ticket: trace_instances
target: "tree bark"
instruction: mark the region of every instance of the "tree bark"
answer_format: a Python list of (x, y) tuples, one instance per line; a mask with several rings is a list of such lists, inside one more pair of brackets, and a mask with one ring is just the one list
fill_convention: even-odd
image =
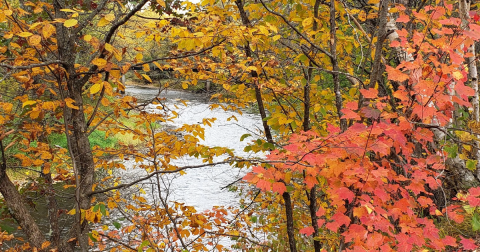
[[(256, 71), (251, 71), (252, 78), (257, 78), (256, 83), (254, 83), (255, 95), (260, 114), (261, 115), (262, 123), (267, 141), (268, 142), (273, 144), (274, 143), (270, 128), (267, 123), (266, 118), (266, 111), (264, 107), (261, 91), (258, 84), (258, 75)], [(246, 27), (250, 27), (251, 25), (250, 21), (244, 9), (244, 6), (242, 0), (236, 0), (235, 3), (238, 9), (243, 23)], [(252, 52), (250, 48), (248, 41), (244, 47), (246, 58), (252, 58)]]
[[(382, 63), (383, 48), (384, 42), (387, 37), (387, 29), (386, 31), (387, 21), (388, 7), (390, 0), (382, 0), (380, 10), (379, 20), (380, 20), (378, 33), (377, 36), (377, 40), (375, 48), (375, 54), (371, 72), (369, 88), (374, 88), (381, 77), (383, 73), (382, 67), (383, 61)], [(386, 90), (384, 90), (383, 95), (386, 95)]]
[(343, 133), (347, 128), (347, 122), (345, 118), (342, 118), (343, 114), (341, 111), (343, 106), (343, 99), (341, 93), (340, 87), (339, 68), (338, 63), (336, 45), (337, 47), (336, 26), (336, 21), (335, 17), (336, 13), (335, 4), (335, 0), (331, 0), (330, 3), (330, 51), (331, 57), (330, 57), (332, 65), (332, 75), (334, 84), (335, 102), (340, 123), (340, 128)]
[(285, 213), (287, 221), (287, 232), (290, 251), (291, 252), (297, 252), (296, 243), (294, 230), (293, 215), (293, 208), (290, 195), (288, 192), (284, 192), (282, 195), (285, 205)]

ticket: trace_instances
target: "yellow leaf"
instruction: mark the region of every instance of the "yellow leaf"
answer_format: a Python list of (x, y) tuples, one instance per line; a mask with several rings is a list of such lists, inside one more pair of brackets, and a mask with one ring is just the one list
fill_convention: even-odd
[(152, 82), (151, 78), (147, 75), (146, 74), (142, 74), (143, 77), (150, 82)]
[(120, 51), (115, 49), (113, 51), (114, 57), (115, 57), (117, 61), (121, 61), (122, 59), (122, 55)]
[(69, 211), (68, 212), (67, 214), (72, 215), (74, 215), (76, 213), (75, 208)]
[(150, 70), (150, 68), (148, 64), (143, 64), (142, 66), (144, 71), (147, 72), (151, 71)]
[(37, 35), (34, 35), (30, 37), (29, 40), (29, 44), (32, 46), (36, 46), (40, 44), (41, 40), (41, 36)]
[(114, 49), (113, 46), (107, 43), (105, 45), (105, 49), (109, 52), (113, 52)]
[(165, 8), (166, 6), (165, 2), (162, 0), (156, 0), (157, 3), (161, 6)]
[(461, 72), (457, 71), (455, 71), (454, 73), (453, 71), (453, 76), (455, 79), (456, 80), (460, 80), (464, 78), (463, 74)]
[(98, 93), (103, 87), (103, 82), (101, 82), (94, 84), (90, 89), (90, 93), (93, 94)]
[(46, 241), (42, 243), (41, 248), (42, 250), (50, 246), (51, 243), (48, 241)]
[(79, 107), (72, 104), (75, 102), (74, 100), (70, 98), (66, 98), (65, 100), (66, 106), (73, 109), (77, 109), (78, 111)]
[(92, 231), (91, 235), (94, 240), (95, 238), (95, 241), (98, 241), (99, 239), (99, 235), (98, 231), (94, 231), (96, 230)]
[(85, 35), (83, 39), (88, 42), (92, 39), (92, 36), (87, 34), (88, 35)]
[(25, 101), (22, 106), (22, 108), (26, 106), (35, 104), (38, 102), (30, 100), (29, 101)]
[(111, 22), (104, 18), (101, 18), (97, 25), (99, 27), (105, 26), (106, 25), (110, 23)]
[[(36, 119), (40, 116), (41, 112), (40, 110), (36, 110), (32, 111), (29, 115), (31, 119)], [(40, 165), (41, 163), (36, 162), (38, 163), (34, 165)]]
[(67, 19), (64, 23), (64, 26), (67, 27), (72, 27), (78, 24), (78, 21), (75, 19), (70, 19), (68, 21)]
[(45, 165), (43, 171), (44, 174), (49, 174), (50, 172), (50, 166), (49, 165)]
[(92, 63), (97, 66), (100, 67), (102, 67), (106, 65), (107, 63), (108, 62), (104, 59), (100, 58), (97, 58), (93, 60)]
[(313, 22), (313, 18), (309, 17), (311, 18), (307, 18), (302, 21), (302, 25), (305, 27), (306, 27), (310, 26)]
[(108, 21), (110, 22), (114, 20), (115, 19), (115, 15), (113, 14), (106, 14), (104, 18)]
[(185, 89), (189, 88), (188, 87), (188, 84), (185, 82), (182, 83), (182, 88)]
[(68, 12), (75, 13), (77, 12), (71, 9), (62, 9), (59, 11)]
[(285, 183), (288, 183), (286, 184), (290, 183), (292, 175), (292, 173), (291, 172), (287, 172), (285, 175), (285, 177), (284, 179)]
[(358, 15), (358, 19), (363, 22), (364, 21), (366, 20), (367, 16), (366, 12), (364, 11), (362, 9)]
[(32, 36), (33, 34), (29, 32), (22, 32), (17, 35), (24, 38)]

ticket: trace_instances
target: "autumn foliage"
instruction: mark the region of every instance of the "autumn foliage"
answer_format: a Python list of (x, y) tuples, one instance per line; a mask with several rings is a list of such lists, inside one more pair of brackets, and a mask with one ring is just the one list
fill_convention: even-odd
[[(14, 219), (25, 235), (19, 238), (0, 230), (0, 245), (7, 244), (9, 250), (56, 251), (122, 250), (155, 251), (257, 250), (262, 251), (434, 251), (475, 250), (478, 245), (480, 190), (478, 137), (480, 124), (476, 43), (480, 40), (480, 5), (469, 1), (399, 1), (381, 0), (359, 1), (262, 1), (203, 1), (198, 4), (169, 1), (70, 1), (0, 2), (0, 50), (1, 86), (6, 90), (0, 101), (0, 183), (2, 219)], [(158, 125), (176, 120), (179, 114), (159, 97), (143, 103), (132, 97), (119, 95), (125, 88), (121, 78), (135, 67), (136, 78), (154, 82), (149, 74), (152, 63), (156, 68), (172, 70), (184, 89), (209, 81), (217, 87), (210, 108), (243, 113), (245, 108), (254, 108), (260, 115), (258, 137), (245, 148), (245, 152), (263, 152), (266, 158), (243, 158), (227, 148), (203, 145), (204, 128), (216, 123), (213, 118), (167, 130)], [(204, 212), (171, 199), (164, 180), (168, 174), (179, 174), (224, 163), (247, 171), (242, 181), (230, 184), (230, 189), (242, 195), (240, 208), (220, 206)], [(29, 193), (40, 194), (46, 201), (50, 232), (44, 232), (33, 217)], [(107, 138), (129, 136), (139, 144), (119, 142), (115, 148), (91, 146), (91, 135), (101, 131)], [(128, 161), (141, 171), (132, 182), (123, 177)], [(201, 159), (202, 165), (178, 166), (174, 161), (186, 156)], [(21, 187), (6, 171), (26, 170)], [(65, 193), (75, 200), (67, 207), (59, 207), (58, 196)], [(57, 146), (51, 139), (60, 135), (65, 137), (67, 146)], [(230, 244), (218, 243), (219, 237), (229, 237)], [(152, 189), (136, 187), (147, 181)], [(168, 83), (159, 87), (159, 92), (169, 87)], [(155, 47), (167, 46), (160, 54)]]

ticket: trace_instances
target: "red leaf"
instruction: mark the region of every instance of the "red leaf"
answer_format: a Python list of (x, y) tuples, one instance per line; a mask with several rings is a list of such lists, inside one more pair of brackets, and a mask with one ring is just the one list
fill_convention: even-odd
[(467, 86), (466, 86), (462, 83), (457, 83), (455, 86), (455, 91), (461, 96), (471, 96), (475, 95), (475, 91), (471, 88)]
[(326, 228), (327, 228), (334, 232), (337, 232), (338, 228), (345, 224), (347, 227), (351, 220), (350, 219), (350, 218), (341, 213), (336, 213), (336, 214), (332, 216), (331, 220), (333, 220), (334, 221), (326, 224)]
[(409, 76), (401, 71), (387, 65), (386, 68), (386, 70), (388, 74), (388, 79), (391, 80), (399, 82), (401, 82), (405, 81), (409, 79)]
[(447, 246), (449, 246), (456, 247), (457, 245), (456, 239), (450, 236), (446, 236), (443, 240), (442, 238), (442, 243)]
[(342, 109), (341, 111), (344, 115), (341, 117), (345, 119), (350, 119), (359, 120), (361, 119), (359, 115), (355, 112), (351, 111), (353, 110), (348, 109), (344, 108), (346, 109)]
[(396, 21), (396, 22), (405, 23), (409, 22), (410, 21), (410, 17), (407, 15), (401, 15)]
[(314, 228), (310, 226), (308, 227), (306, 227), (300, 230), (299, 232), (302, 234), (304, 234), (308, 236), (312, 235), (314, 232)]
[(366, 239), (368, 231), (362, 226), (357, 224), (352, 224), (348, 229), (346, 233), (344, 235), (346, 243), (347, 242), (353, 241), (357, 239), (362, 240)]
[(275, 182), (273, 185), (273, 190), (274, 192), (278, 192), (279, 194), (283, 194), (286, 190), (286, 185), (285, 187), (284, 183), (279, 182)]
[(316, 213), (316, 216), (324, 216), (326, 212), (326, 210), (321, 206), (320, 206)]
[(354, 193), (347, 188), (345, 187), (341, 187), (336, 191), (339, 197), (344, 200), (346, 199), (350, 202), (352, 202), (353, 198), (355, 197)]
[(457, 208), (456, 210), (454, 206), (452, 206), (448, 208), (447, 214), (449, 218), (453, 220), (457, 223), (462, 223), (464, 219), (464, 215), (460, 214), (459, 215), (459, 211)]
[(470, 188), (468, 192), (469, 192), (470, 195), (475, 197), (480, 196), (480, 187), (473, 187), (475, 188)]
[(470, 238), (471, 239), (465, 239), (463, 236), (460, 242), (462, 244), (463, 248), (463, 249), (470, 250), (475, 250), (478, 246), (476, 245), (474, 240)]
[(368, 89), (361, 89), (360, 91), (365, 98), (369, 99), (376, 98), (378, 95), (378, 90), (374, 89), (375, 88), (372, 88)]
[(262, 189), (260, 190), (265, 191), (270, 190), (270, 188), (271, 184), (265, 180), (261, 179), (260, 179), (257, 184), (257, 188)]

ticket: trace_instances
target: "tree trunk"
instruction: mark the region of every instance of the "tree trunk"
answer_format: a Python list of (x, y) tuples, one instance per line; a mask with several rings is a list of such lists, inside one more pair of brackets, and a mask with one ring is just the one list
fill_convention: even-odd
[(4, 198), (7, 206), (10, 212), (13, 217), (17, 222), (22, 229), (31, 245), (37, 248), (41, 248), (43, 244), (46, 240), (43, 234), (34, 219), (30, 213), (29, 209), (26, 207), (27, 205), (22, 196), (18, 191), (16, 187), (12, 182), (6, 173), (7, 167), (3, 143), (0, 139), (0, 148), (2, 156), (2, 162), (0, 168), (0, 192)]
[(290, 251), (291, 252), (295, 252), (297, 251), (296, 244), (294, 229), (293, 216), (293, 208), (290, 195), (288, 192), (284, 192), (282, 195), (285, 205), (285, 213), (287, 221), (287, 232)]
[(339, 69), (337, 57), (337, 52), (336, 48), (337, 44), (336, 31), (336, 21), (335, 17), (336, 13), (335, 4), (335, 0), (331, 0), (330, 3), (330, 48), (332, 68), (332, 75), (334, 84), (335, 102), (340, 123), (340, 128), (343, 133), (347, 128), (347, 122), (345, 118), (342, 118), (343, 114), (341, 111), (343, 106), (343, 100), (340, 88)]

